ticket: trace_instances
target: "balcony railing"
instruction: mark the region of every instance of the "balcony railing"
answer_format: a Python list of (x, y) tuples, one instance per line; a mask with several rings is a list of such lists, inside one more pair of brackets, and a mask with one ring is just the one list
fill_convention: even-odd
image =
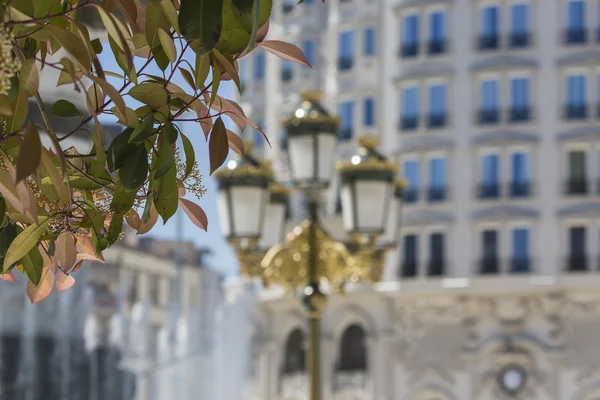
[(478, 49), (481, 50), (491, 50), (498, 49), (500, 46), (500, 39), (499, 35), (483, 35), (478, 38)]
[(531, 117), (531, 111), (530, 107), (514, 107), (509, 110), (508, 117), (509, 122), (516, 123), (529, 121)]
[(427, 189), (427, 198), (429, 202), (434, 203), (443, 202), (447, 200), (447, 188), (442, 186), (432, 186)]
[(572, 254), (567, 257), (566, 264), (566, 270), (570, 272), (577, 272), (588, 271), (589, 267), (590, 267), (588, 257), (584, 254)]
[(445, 53), (446, 51), (447, 44), (446, 40), (442, 39), (436, 39), (434, 40), (430, 40), (427, 47), (429, 56), (430, 55), (440, 55)]
[(481, 183), (478, 188), (478, 197), (481, 199), (498, 199), (501, 194), (501, 187), (499, 183)]
[(486, 256), (480, 260), (479, 265), (479, 273), (485, 275), (498, 274), (500, 271), (500, 259), (496, 256)]
[(419, 116), (417, 115), (409, 115), (401, 117), (400, 126), (401, 130), (406, 131), (414, 130), (418, 128), (419, 122)]
[(353, 57), (352, 57), (346, 56), (348, 57), (339, 57), (338, 60), (338, 70), (342, 71), (346, 71), (352, 69), (353, 65)]
[(352, 127), (343, 127), (339, 129), (338, 139), (341, 141), (347, 141), (352, 139), (353, 135), (353, 131)]
[(282, 82), (288, 82), (292, 80), (293, 78), (293, 71), (290, 69), (283, 69), (281, 72), (281, 78)]
[(569, 104), (565, 106), (565, 118), (568, 120), (578, 120), (587, 119), (588, 115), (588, 106), (585, 104)]
[(531, 196), (531, 186), (532, 186), (530, 182), (510, 182), (509, 185), (509, 192), (511, 198), (525, 198)]
[(443, 259), (438, 259), (436, 260), (430, 260), (428, 264), (428, 268), (427, 275), (430, 276), (440, 276), (444, 275), (445, 271), (445, 260)]
[(408, 188), (405, 193), (404, 196), (404, 203), (407, 204), (413, 204), (419, 201), (419, 190), (416, 188)]
[(531, 260), (527, 257), (518, 257), (510, 260), (510, 272), (515, 274), (522, 273), (527, 273), (531, 272)]
[(402, 58), (407, 58), (416, 57), (419, 53), (419, 44), (417, 43), (406, 43), (401, 45), (400, 54)]
[(437, 129), (442, 128), (446, 126), (446, 114), (444, 113), (433, 113), (428, 115), (427, 122), (427, 127), (433, 129)]
[(588, 31), (584, 28), (570, 28), (565, 31), (564, 38), (565, 43), (569, 45), (579, 44), (583, 44), (587, 43), (588, 39)]
[(566, 194), (571, 195), (583, 195), (588, 194), (589, 190), (589, 186), (587, 180), (575, 178), (572, 178), (567, 180), (565, 187)]
[(529, 47), (530, 43), (530, 33), (526, 32), (514, 32), (509, 34), (509, 40), (508, 40), (510, 48), (524, 48)]
[(405, 278), (408, 277), (415, 277), (417, 276), (417, 272), (418, 262), (415, 260), (404, 260), (404, 261), (401, 266), (400, 276)]
[(478, 113), (478, 123), (481, 125), (492, 125), (500, 123), (500, 109), (481, 109)]

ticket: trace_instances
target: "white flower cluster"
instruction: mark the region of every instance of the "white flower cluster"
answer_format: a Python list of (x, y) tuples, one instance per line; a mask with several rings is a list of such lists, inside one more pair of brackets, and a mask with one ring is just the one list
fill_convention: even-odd
[(14, 57), (12, 50), (12, 32), (8, 31), (4, 26), (0, 25), (0, 94), (7, 94), (11, 86), (10, 80), (14, 74), (20, 70), (21, 66), (20, 60)]

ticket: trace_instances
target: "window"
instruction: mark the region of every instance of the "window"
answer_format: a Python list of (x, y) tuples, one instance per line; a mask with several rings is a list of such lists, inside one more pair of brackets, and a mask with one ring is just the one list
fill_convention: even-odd
[(284, 14), (288, 14), (293, 11), (294, 7), (294, 0), (284, 0), (283, 3), (282, 10)]
[(413, 203), (418, 200), (420, 185), (420, 165), (418, 160), (408, 160), (403, 163), (403, 171), (404, 175), (408, 182), (408, 186), (407, 190), (405, 194), (405, 203)]
[(132, 271), (130, 276), (129, 293), (129, 302), (132, 304), (138, 301), (139, 297), (138, 290), (138, 274)]
[(366, 371), (367, 367), (367, 353), (365, 331), (359, 326), (354, 324), (348, 327), (344, 332), (341, 339), (339, 357), (337, 368), (338, 371)]
[(529, 154), (524, 152), (514, 152), (511, 157), (511, 165), (512, 171), (510, 187), (510, 191), (511, 197), (525, 197), (529, 195), (530, 189), (530, 171)]
[(283, 83), (288, 82), (292, 80), (293, 76), (293, 64), (291, 61), (285, 60), (281, 60), (282, 65), (281, 63), (282, 68), (281, 73), (281, 79)]
[(497, 79), (488, 79), (482, 81), (480, 87), (480, 106), (481, 108), (479, 118), (479, 122), (482, 124), (491, 124), (499, 122), (499, 83)]
[(486, 230), (481, 233), (482, 249), (483, 258), (482, 259), (482, 264), (479, 271), (483, 274), (494, 274), (499, 272), (499, 236), (497, 230)]
[(150, 285), (150, 299), (152, 304), (154, 305), (158, 305), (160, 301), (160, 277), (155, 275), (151, 275), (150, 277), (149, 275)]
[(259, 81), (264, 79), (265, 71), (265, 56), (264, 52), (257, 52), (254, 57), (254, 78)]
[[(258, 131), (254, 130), (253, 129), (253, 134), (254, 138), (253, 139), (256, 149), (262, 149), (265, 141), (264, 137)], [(256, 122), (259, 127), (260, 127), (262, 131), (264, 126), (264, 122), (262, 119), (258, 119)]]
[(408, 15), (403, 18), (403, 26), (402, 49), (402, 57), (413, 57), (418, 54), (419, 34), (420, 27), (418, 15)]
[(481, 185), (479, 190), (480, 198), (486, 199), (493, 198), (498, 198), (500, 194), (499, 175), (499, 156), (496, 154), (487, 154), (481, 157)]
[(354, 104), (352, 101), (348, 101), (339, 104), (338, 109), (338, 113), (340, 117), (341, 121), (340, 133), (340, 140), (351, 140), (353, 132), (352, 126), (353, 128), (354, 110)]
[(566, 44), (581, 44), (587, 42), (586, 19), (586, 5), (584, 0), (570, 0), (567, 5), (567, 21)]
[(375, 29), (373, 28), (367, 28), (364, 32), (364, 55), (367, 56), (371, 56), (375, 55), (376, 51), (376, 46), (375, 42), (376, 40), (376, 36)]
[(511, 21), (510, 46), (513, 47), (527, 47), (529, 43), (529, 35), (530, 31), (529, 24), (529, 4), (513, 4), (510, 9)]
[(241, 88), (241, 92), (243, 93), (246, 85), (249, 79), (249, 72), (248, 59), (244, 58), (244, 59), (239, 60), (239, 73)]
[(442, 157), (438, 157), (429, 159), (429, 187), (428, 200), (432, 202), (446, 201), (447, 179), (447, 165), (446, 158)]
[(401, 269), (401, 277), (413, 277), (417, 276), (418, 260), (418, 236), (413, 234), (409, 234), (404, 236), (403, 241), (403, 257), (404, 257)]
[(511, 79), (511, 98), (510, 121), (515, 122), (527, 121), (529, 119), (530, 101), (530, 79), (526, 77), (520, 77)]
[(583, 119), (587, 117), (587, 77), (582, 74), (572, 74), (567, 77), (567, 108), (566, 113), (567, 119)]
[(587, 179), (586, 152), (584, 151), (577, 150), (569, 152), (568, 157), (568, 171), (567, 194), (586, 194), (588, 190)]
[(288, 337), (286, 342), (284, 359), (283, 374), (294, 374), (306, 371), (305, 334), (299, 329), (295, 329)]
[(481, 9), (480, 22), (480, 31), (479, 48), (483, 50), (488, 49), (495, 49), (499, 47), (499, 39), (500, 15), (498, 6), (493, 5), (484, 7)]
[(437, 11), (430, 14), (430, 40), (428, 46), (428, 50), (429, 54), (441, 54), (445, 52), (447, 31), (446, 24), (446, 13), (442, 11)]
[(569, 271), (585, 271), (588, 269), (587, 260), (587, 232), (586, 227), (571, 227), (569, 230), (569, 250), (568, 267)]
[(404, 88), (402, 92), (402, 129), (406, 130), (415, 129), (418, 125), (419, 120), (420, 98), (419, 91), (419, 87), (415, 86), (410, 86)]
[(526, 273), (530, 271), (530, 263), (529, 248), (530, 232), (528, 228), (514, 228), (512, 231), (512, 250), (513, 258), (511, 264), (511, 273)]
[(370, 127), (375, 125), (375, 100), (372, 98), (367, 98), (364, 102), (364, 115), (363, 124), (366, 126)]
[(434, 84), (429, 87), (429, 106), (430, 110), (428, 120), (428, 126), (431, 128), (437, 128), (445, 126), (446, 122), (447, 102), (447, 89), (445, 84)]
[(305, 40), (303, 43), (303, 51), (309, 63), (310, 64), (314, 66), (314, 42), (311, 40)]
[(434, 233), (430, 235), (430, 263), (428, 271), (428, 276), (439, 276), (444, 275), (445, 271), (444, 265), (445, 259), (445, 235), (442, 233)]
[(343, 71), (351, 69), (353, 65), (354, 47), (354, 31), (346, 31), (340, 33), (339, 40), (339, 50), (338, 69)]

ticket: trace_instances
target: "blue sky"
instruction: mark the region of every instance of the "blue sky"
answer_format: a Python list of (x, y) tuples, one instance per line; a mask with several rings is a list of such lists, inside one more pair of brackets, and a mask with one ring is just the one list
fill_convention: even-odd
[[(179, 123), (180, 128), (193, 143), (196, 154), (196, 159), (203, 177), (203, 183), (209, 192), (199, 200), (192, 196), (188, 198), (201, 206), (208, 216), (208, 232), (204, 232), (191, 223), (183, 211), (178, 209), (178, 214), (172, 218), (163, 226), (161, 220), (147, 236), (167, 240), (176, 240), (178, 230), (183, 240), (192, 241), (200, 248), (209, 248), (213, 253), (207, 260), (208, 265), (228, 275), (238, 274), (238, 265), (234, 253), (225, 240), (219, 226), (216, 197), (217, 184), (215, 180), (209, 176), (209, 170), (208, 145), (199, 124), (189, 122)], [(99, 58), (105, 70), (121, 73), (120, 69), (116, 63), (112, 54), (108, 43), (103, 43), (104, 49)], [(231, 82), (222, 82), (219, 89), (219, 95), (229, 98), (233, 95), (235, 88)], [(172, 82), (183, 88), (189, 87), (179, 73), (176, 73)], [(162, 76), (162, 71), (153, 63), (144, 72), (154, 75)], [(129, 107), (136, 108), (141, 104), (127, 96), (123, 97)], [(194, 54), (189, 50), (185, 56), (194, 66)], [(145, 60), (136, 58), (135, 63), (138, 68), (143, 64)], [(115, 79), (114, 86), (119, 87), (121, 83)], [(230, 121), (225, 122), (231, 130), (232, 126)]]

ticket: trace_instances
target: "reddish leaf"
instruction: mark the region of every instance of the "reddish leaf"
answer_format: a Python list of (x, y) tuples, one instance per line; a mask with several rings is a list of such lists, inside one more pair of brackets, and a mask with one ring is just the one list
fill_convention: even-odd
[(234, 151), (239, 154), (243, 154), (244, 150), (244, 144), (241, 138), (235, 133), (229, 130), (227, 130), (227, 135), (229, 146)]
[(153, 203), (150, 210), (150, 217), (146, 224), (142, 224), (138, 230), (137, 229), (137, 234), (139, 235), (144, 234), (150, 231), (155, 225), (158, 219), (158, 213)]
[(5, 274), (1, 275), (0, 276), (0, 280), (3, 280), (11, 282), (15, 282), (15, 279), (12, 271), (9, 272)]
[(223, 164), (227, 158), (228, 154), (229, 144), (225, 126), (220, 116), (215, 122), (210, 137), (209, 142), (210, 164), (210, 175)]
[(296, 63), (305, 65), (312, 68), (301, 49), (296, 46), (292, 44), (281, 41), (275, 40), (271, 40), (267, 41), (263, 41), (257, 45), (261, 47), (267, 51), (285, 60), (291, 61)]
[(92, 240), (91, 236), (85, 235), (78, 235), (77, 238), (77, 242), (76, 246), (77, 252), (77, 260), (89, 260), (102, 262), (104, 263), (105, 261), (102, 255), (97, 256)]
[(77, 252), (75, 242), (75, 238), (71, 232), (65, 232), (60, 234), (56, 242), (56, 247), (58, 258), (60, 262), (63, 269), (67, 271), (70, 270), (77, 260)]
[(136, 231), (140, 229), (142, 223), (141, 219), (139, 215), (136, 211), (132, 210), (130, 210), (125, 216), (127, 223), (132, 229), (136, 230)]
[(71, 272), (74, 273), (80, 269), (83, 263), (83, 260), (81, 260), (77, 262), (73, 268)]
[(57, 293), (70, 288), (75, 284), (75, 279), (72, 275), (68, 275), (61, 271), (59, 271), (56, 278), (56, 291)]
[(193, 223), (202, 230), (207, 231), (208, 225), (208, 220), (206, 215), (202, 208), (196, 204), (186, 199), (180, 198), (179, 201), (182, 208), (187, 215), (191, 221)]
[(55, 276), (51, 265), (44, 267), (43, 275), (38, 285), (34, 285), (31, 281), (28, 281), (26, 290), (29, 298), (32, 304), (34, 304), (46, 298), (52, 291), (54, 284), (54, 280)]

